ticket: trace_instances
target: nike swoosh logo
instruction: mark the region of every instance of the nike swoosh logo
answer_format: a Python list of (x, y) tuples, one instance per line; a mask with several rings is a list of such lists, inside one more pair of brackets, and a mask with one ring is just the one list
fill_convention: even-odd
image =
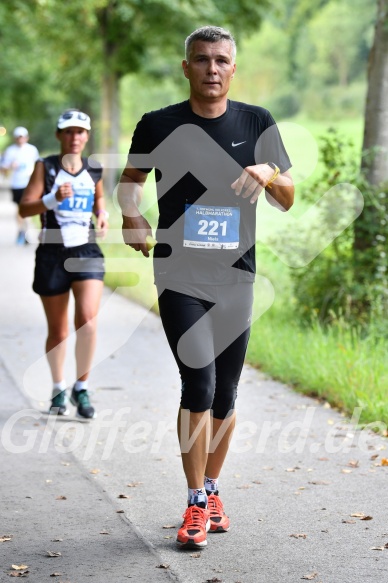
[(245, 141), (243, 141), (238, 143), (234, 143), (234, 140), (232, 143), (232, 147), (235, 147), (243, 144), (247, 142)]

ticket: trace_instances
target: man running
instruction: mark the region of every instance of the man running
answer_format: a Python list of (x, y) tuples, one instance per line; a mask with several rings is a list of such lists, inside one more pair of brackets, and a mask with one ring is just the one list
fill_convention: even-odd
[[(34, 168), (35, 163), (39, 157), (39, 153), (36, 147), (28, 143), (29, 137), (28, 131), (25, 127), (19, 126), (14, 129), (13, 135), (15, 143), (9, 146), (5, 151), (2, 158), (0, 166), (4, 173), (11, 172), (11, 187), (13, 202), (18, 206), (20, 202), (24, 191), (28, 183)], [(28, 229), (28, 220), (21, 218), (18, 209), (16, 217), (18, 229), (17, 244), (22, 245), (28, 242), (26, 238), (26, 232)]]
[(236, 45), (231, 33), (219, 27), (205, 26), (193, 32), (185, 41), (186, 55), (181, 66), (190, 86), (189, 100), (144, 115), (135, 129), (127, 165), (120, 180), (118, 196), (123, 215), (123, 241), (148, 258), (150, 249), (146, 240), (152, 233), (150, 225), (139, 210), (147, 174), (155, 167), (159, 212), (154, 259), (155, 282), (158, 290), (160, 315), (168, 341), (178, 366), (182, 384), (181, 402), (178, 417), (178, 435), (188, 490), (188, 505), (176, 539), (180, 548), (204, 548), (207, 543), (207, 532), (227, 532), (230, 524), (219, 495), (219, 479), (235, 424), (235, 401), (249, 336), (255, 272), (255, 212), (257, 199), (264, 188), (269, 203), (286, 211), (293, 205), (294, 188), (289, 169), (291, 165), (272, 116), (263, 108), (229, 100), (228, 91), (235, 72)]

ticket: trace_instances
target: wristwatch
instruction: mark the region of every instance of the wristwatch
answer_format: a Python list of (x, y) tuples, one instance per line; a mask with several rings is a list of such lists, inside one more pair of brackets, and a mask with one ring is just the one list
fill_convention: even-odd
[(271, 183), (274, 182), (274, 181), (280, 173), (280, 169), (279, 168), (275, 163), (271, 162), (267, 162), (266, 164), (271, 167), (274, 171), (274, 173), (270, 180), (268, 182), (266, 186), (267, 187), (271, 188)]

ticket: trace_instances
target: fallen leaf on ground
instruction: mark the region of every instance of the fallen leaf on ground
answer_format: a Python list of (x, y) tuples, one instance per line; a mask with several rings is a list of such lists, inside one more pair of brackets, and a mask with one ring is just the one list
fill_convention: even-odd
[(47, 551), (47, 557), (58, 557), (62, 556), (60, 552)]
[(386, 547), (382, 546), (384, 547), (371, 547), (370, 551), (371, 550), (376, 550), (381, 551), (385, 550)]
[(386, 458), (382, 458), (381, 461), (381, 466), (388, 466), (388, 459)]
[(329, 485), (330, 483), (329, 481), (321, 480), (312, 480), (314, 481), (310, 481), (307, 483), (314, 485)]
[(357, 522), (354, 520), (347, 520), (343, 519), (342, 522), (343, 523), (350, 524), (354, 524)]
[(222, 580), (216, 577), (211, 578), (213, 579), (208, 579), (207, 578), (206, 583), (222, 583)]
[(355, 468), (359, 467), (359, 461), (357, 460), (350, 460), (347, 465), (350, 467)]
[(313, 572), (309, 574), (302, 577), (300, 578), (306, 580), (311, 580), (315, 579), (318, 575), (318, 573), (317, 572)]
[(120, 494), (119, 493), (118, 498), (122, 499), (126, 499), (131, 498), (131, 496), (124, 494)]
[(124, 513), (124, 510), (116, 510), (116, 513)]
[(343, 469), (342, 468), (341, 473), (348, 474), (352, 473), (352, 470), (348, 469)]
[(0, 538), (0, 542), (6, 542), (12, 540), (13, 536), (14, 535), (2, 535)]
[(307, 538), (307, 534), (303, 533), (294, 533), (296, 534), (291, 534), (288, 536), (296, 538), (301, 538), (305, 539)]
[(62, 495), (58, 496), (57, 495), (56, 500), (67, 500), (67, 497)]
[(201, 557), (201, 553), (194, 553), (190, 555), (192, 558), (199, 558)]
[(258, 480), (253, 480), (252, 483), (257, 484), (262, 484), (262, 482)]
[(92, 469), (91, 471), (90, 469), (90, 474), (96, 474), (100, 473), (101, 470), (99, 469)]
[(112, 534), (110, 532), (106, 531), (100, 531), (100, 534), (105, 535), (107, 535)]
[(173, 529), (177, 527), (174, 525), (163, 525), (162, 528), (165, 529)]
[(23, 571), (14, 571), (8, 574), (9, 576), (14, 577), (28, 577), (29, 571), (27, 570)]
[(362, 520), (364, 520), (369, 521), (367, 520), (371, 520), (374, 518), (371, 516), (365, 516), (360, 519)]
[(50, 573), (50, 577), (57, 577), (62, 575), (62, 573), (58, 573), (56, 572), (51, 574)]
[(162, 564), (157, 565), (156, 568), (167, 569), (169, 568), (169, 564), (162, 563)]
[(356, 518), (362, 518), (366, 516), (365, 513), (353, 513), (349, 516)]
[(28, 568), (28, 566), (26, 565), (22, 565), (24, 564), (20, 565), (12, 564), (11, 567), (12, 569), (17, 570), (24, 570)]
[(51, 540), (53, 541), (51, 542), (63, 542), (63, 539), (61, 538), (56, 538)]
[(128, 483), (127, 486), (128, 487), (136, 487), (144, 482), (130, 482), (132, 483)]

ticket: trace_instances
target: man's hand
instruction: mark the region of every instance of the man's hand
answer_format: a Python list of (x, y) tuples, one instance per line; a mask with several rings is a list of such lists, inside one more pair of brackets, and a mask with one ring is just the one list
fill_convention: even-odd
[(148, 222), (141, 214), (137, 216), (123, 216), (123, 221), (122, 230), (124, 242), (125, 244), (130, 246), (136, 251), (141, 251), (145, 257), (149, 257), (149, 252), (146, 241), (147, 236), (152, 236), (152, 229)]
[(274, 174), (273, 168), (266, 164), (259, 164), (257, 165), (249, 166), (244, 169), (240, 177), (230, 185), (234, 189), (237, 196), (241, 195), (243, 199), (250, 197), (250, 203), (254, 204), (257, 200), (261, 192), (267, 185)]

